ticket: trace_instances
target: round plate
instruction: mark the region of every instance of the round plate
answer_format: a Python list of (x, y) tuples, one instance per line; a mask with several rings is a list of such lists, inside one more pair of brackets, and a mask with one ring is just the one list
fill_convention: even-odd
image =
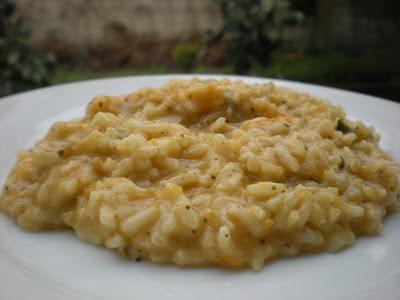
[[(124, 259), (107, 250), (81, 242), (72, 232), (64, 231), (33, 233), (22, 231), (5, 215), (0, 214), (0, 299), (208, 299), (275, 299), (377, 299), (398, 299), (400, 292), (400, 213), (385, 218), (383, 232), (380, 236), (359, 238), (352, 247), (337, 253), (315, 254), (288, 259), (280, 259), (266, 264), (262, 271), (242, 270), (226, 270), (218, 268), (181, 268), (170, 266), (162, 266), (147, 262), (136, 262)], [(184, 75), (167, 75), (118, 78), (81, 82), (40, 89), (0, 99), (0, 183), (2, 184), (14, 162), (17, 151), (27, 148), (44, 135), (51, 124), (57, 120), (66, 120), (83, 116), (85, 106), (93, 96), (103, 94), (118, 95), (132, 92), (142, 87), (158, 87), (173, 78), (191, 78)], [(381, 147), (392, 155), (395, 160), (400, 161), (400, 105), (389, 101), (356, 93), (302, 83), (275, 80), (276, 84), (311, 94), (343, 106), (350, 119), (363, 121), (374, 126), (381, 135)], [(240, 79), (248, 83), (261, 83), (269, 80), (260, 78), (228, 76), (233, 79)], [(221, 76), (205, 75), (199, 78), (221, 78)]]

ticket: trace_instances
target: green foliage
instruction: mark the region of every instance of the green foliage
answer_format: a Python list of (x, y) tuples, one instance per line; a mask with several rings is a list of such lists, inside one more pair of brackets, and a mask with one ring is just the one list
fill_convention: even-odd
[(305, 15), (310, 16), (311, 14), (311, 16), (315, 15), (316, 11), (316, 0), (290, 0), (291, 6), (294, 9), (302, 11)]
[(14, 4), (8, 0), (0, 0), (0, 96), (6, 95), (20, 91), (42, 86), (47, 84), (51, 71), (55, 64), (55, 59), (50, 55), (38, 49), (34, 49), (28, 46), (27, 41), (30, 35), (30, 31), (25, 28), (20, 20), (14, 20), (12, 16), (15, 10)]
[(223, 17), (223, 25), (221, 31), (210, 38), (210, 43), (221, 39), (225, 40), (228, 62), (233, 65), (236, 73), (246, 73), (255, 64), (266, 66), (270, 61), (270, 54), (281, 45), (283, 29), (285, 25), (295, 24), (303, 20), (303, 13), (291, 10), (289, 0), (218, 0)]
[(194, 66), (198, 56), (200, 49), (199, 45), (191, 43), (187, 43), (183, 44), (180, 44), (176, 46), (173, 50), (172, 55), (174, 60), (185, 72), (189, 72), (193, 67)]

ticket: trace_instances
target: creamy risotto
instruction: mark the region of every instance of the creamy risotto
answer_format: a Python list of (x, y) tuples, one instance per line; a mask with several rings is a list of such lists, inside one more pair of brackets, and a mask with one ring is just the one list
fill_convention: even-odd
[(13, 218), (21, 228), (34, 231), (64, 228), (72, 228), (81, 240), (105, 247), (137, 260), (146, 259), (159, 263), (172, 263), (180, 265), (198, 265), (213, 264), (232, 267), (248, 266), (259, 270), (268, 259), (318, 251), (335, 251), (351, 244), (357, 235), (368, 235), (380, 232), (384, 215), (395, 210), (399, 204), (398, 165), (378, 147), (378, 136), (372, 128), (347, 119), (342, 108), (311, 96), (268, 84), (247, 85), (240, 81), (191, 79), (171, 81), (161, 88), (146, 88), (132, 94), (118, 97), (100, 96), (90, 101), (83, 119), (54, 123), (45, 137), (28, 150), (19, 153), (17, 162), (6, 181), (0, 199), (0, 209)]

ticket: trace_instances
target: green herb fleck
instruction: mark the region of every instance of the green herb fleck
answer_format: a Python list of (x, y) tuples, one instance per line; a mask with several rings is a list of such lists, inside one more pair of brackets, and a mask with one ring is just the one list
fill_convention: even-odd
[(339, 119), (335, 128), (337, 131), (341, 131), (343, 134), (347, 134), (347, 133), (351, 132), (351, 128), (346, 124), (345, 123), (343, 119)]

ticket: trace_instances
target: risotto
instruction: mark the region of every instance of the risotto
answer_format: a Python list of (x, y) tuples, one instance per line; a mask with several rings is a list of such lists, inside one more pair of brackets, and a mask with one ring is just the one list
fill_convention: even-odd
[(118, 97), (104, 96), (95, 97), (89, 104), (83, 119), (54, 123), (45, 137), (28, 150), (19, 153), (17, 162), (6, 181), (0, 197), (0, 209), (14, 219), (22, 229), (34, 231), (64, 228), (72, 228), (81, 240), (105, 247), (137, 260), (146, 259), (159, 263), (171, 263), (188, 266), (213, 264), (222, 266), (262, 268), (266, 260), (316, 251), (335, 251), (352, 244), (357, 235), (379, 234), (386, 213), (396, 210), (399, 205), (399, 165), (378, 147), (379, 134), (361, 122), (347, 120), (342, 108), (311, 96), (275, 86), (271, 83), (248, 85), (238, 80), (172, 80), (161, 88), (146, 88), (132, 94)]

